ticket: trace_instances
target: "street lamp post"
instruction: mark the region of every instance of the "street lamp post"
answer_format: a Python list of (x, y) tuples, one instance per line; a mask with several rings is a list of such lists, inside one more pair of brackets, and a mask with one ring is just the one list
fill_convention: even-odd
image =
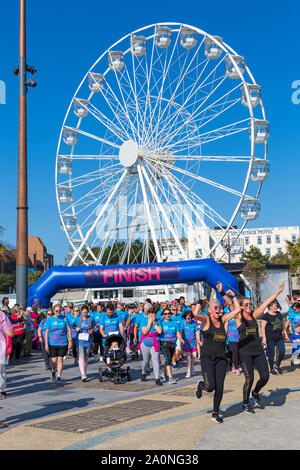
[(26, 73), (27, 71), (33, 74), (36, 72), (35, 68), (26, 65), (26, 0), (20, 0), (20, 18), (19, 41), (19, 66), (14, 69), (13, 73), (19, 76), (19, 124), (18, 131), (19, 135), (18, 146), (18, 158), (17, 211), (17, 238), (16, 261), (16, 297), (17, 303), (26, 305), (27, 301), (28, 277), (28, 213), (27, 190), (27, 118), (26, 95), (28, 86), (35, 87), (37, 83), (32, 79), (26, 80)]

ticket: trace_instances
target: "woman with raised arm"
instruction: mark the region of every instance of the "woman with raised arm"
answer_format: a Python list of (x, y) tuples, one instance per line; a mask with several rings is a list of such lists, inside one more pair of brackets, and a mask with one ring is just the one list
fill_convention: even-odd
[(240, 313), (240, 306), (233, 291), (229, 290), (225, 294), (222, 290), (222, 286), (219, 282), (217, 288), (222, 296), (232, 296), (233, 301), (230, 307), (230, 313), (223, 315), (223, 306), (217, 301), (213, 301), (208, 308), (208, 315), (200, 315), (201, 305), (197, 304), (195, 308), (194, 315), (202, 323), (203, 343), (201, 347), (201, 365), (204, 382), (199, 381), (195, 392), (196, 398), (201, 398), (203, 390), (210, 392), (214, 391), (212, 420), (218, 423), (222, 423), (223, 419), (219, 415), (219, 409), (223, 395), (224, 383), (227, 370), (226, 338), (225, 323)]
[(240, 362), (245, 378), (245, 382), (243, 388), (243, 406), (242, 410), (248, 413), (255, 413), (249, 402), (250, 393), (254, 380), (254, 368), (256, 368), (259, 374), (259, 379), (251, 393), (257, 407), (261, 407), (262, 403), (259, 397), (260, 390), (265, 386), (269, 379), (269, 370), (267, 361), (259, 335), (257, 319), (262, 316), (269, 304), (274, 301), (284, 288), (284, 283), (281, 283), (280, 287), (274, 294), (270, 296), (256, 309), (252, 312), (252, 304), (250, 299), (241, 299), (241, 313), (237, 316), (236, 321), (237, 326), (240, 337), (238, 345)]

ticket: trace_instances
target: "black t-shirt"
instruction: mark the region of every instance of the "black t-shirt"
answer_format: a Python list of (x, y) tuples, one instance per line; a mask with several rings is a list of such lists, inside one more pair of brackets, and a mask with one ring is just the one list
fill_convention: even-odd
[(267, 312), (261, 318), (261, 320), (265, 320), (267, 323), (265, 329), (266, 337), (267, 341), (275, 341), (281, 339), (282, 339), (282, 317), (281, 313), (277, 310), (276, 315), (272, 315)]

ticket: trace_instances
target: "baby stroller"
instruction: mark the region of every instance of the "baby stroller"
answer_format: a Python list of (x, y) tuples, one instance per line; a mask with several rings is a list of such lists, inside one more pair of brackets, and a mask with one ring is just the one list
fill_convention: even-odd
[[(104, 377), (108, 377), (108, 380), (112, 381), (116, 384), (122, 383), (122, 380), (125, 376), (129, 382), (131, 378), (130, 368), (123, 369), (122, 367), (126, 362), (127, 358), (126, 349), (126, 344), (122, 336), (118, 334), (114, 333), (105, 338), (104, 354), (103, 358), (105, 363), (107, 367), (105, 368), (99, 367), (99, 381), (102, 382)], [(119, 349), (110, 351), (113, 342), (117, 342)]]

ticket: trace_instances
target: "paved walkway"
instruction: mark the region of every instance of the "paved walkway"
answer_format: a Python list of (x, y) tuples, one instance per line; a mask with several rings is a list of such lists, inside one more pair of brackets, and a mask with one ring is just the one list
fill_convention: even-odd
[(155, 386), (153, 377), (149, 376), (146, 383), (139, 382), (141, 361), (127, 361), (132, 370), (132, 382), (121, 385), (98, 382), (99, 363), (91, 359), (88, 371), (90, 382), (81, 383), (78, 365), (74, 365), (72, 359), (66, 359), (63, 375), (65, 386), (53, 385), (38, 351), (33, 356), (22, 363), (7, 368), (7, 399), (0, 402), (0, 419), (8, 423), (9, 427), (0, 432), (0, 449), (41, 449), (58, 450), (77, 449), (138, 450), (255, 449), (300, 449), (300, 369), (291, 370), (288, 353), (283, 365), (283, 374), (271, 377), (262, 394), (264, 409), (257, 409), (253, 416), (241, 412), (241, 404), (243, 377), (228, 372), (225, 383), (225, 389), (221, 407), (224, 422), (221, 426), (211, 422), (212, 395), (204, 393), (199, 401), (194, 396), (194, 387), (200, 376), (200, 363), (196, 363), (197, 376), (189, 379), (184, 378), (186, 371), (185, 364), (173, 374), (178, 380), (177, 385)]

